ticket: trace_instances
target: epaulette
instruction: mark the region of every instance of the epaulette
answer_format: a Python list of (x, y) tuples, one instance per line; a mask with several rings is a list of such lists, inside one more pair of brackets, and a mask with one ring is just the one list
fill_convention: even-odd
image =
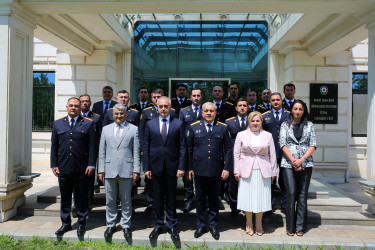
[(171, 100), (176, 100), (176, 98), (172, 98)]
[(189, 126), (191, 126), (199, 123), (202, 121), (197, 121), (193, 123)]
[(187, 107), (185, 107), (181, 109), (180, 110), (180, 111), (185, 109), (189, 107), (188, 105)]
[(134, 103), (129, 106), (137, 105), (139, 103)]
[(171, 110), (175, 111), (174, 107), (173, 109), (172, 107)]
[(227, 126), (227, 124), (217, 121), (217, 123), (222, 125)]
[(262, 114), (263, 117), (264, 115), (270, 113), (272, 111), (269, 110), (267, 111), (263, 113)]
[(138, 110), (131, 108), (129, 109), (136, 112), (140, 112)]
[(82, 117), (85, 119), (90, 121), (94, 121), (91, 119), (86, 117)]
[(110, 110), (114, 108), (109, 108), (106, 110)]
[(93, 112), (91, 113), (100, 117), (100, 115), (96, 113)]
[(284, 110), (284, 112), (290, 113), (290, 111), (288, 110)]
[(187, 98), (187, 100), (192, 100), (189, 98)]
[(144, 110), (153, 109), (151, 108), (153, 107), (148, 107), (146, 108), (142, 109)]
[(235, 116), (227, 119), (225, 120), (227, 121), (231, 120), (235, 118)]
[(229, 104), (233, 106), (233, 104), (227, 101), (225, 103)]
[(55, 120), (56, 121), (60, 120), (66, 117), (67, 116), (64, 116)]

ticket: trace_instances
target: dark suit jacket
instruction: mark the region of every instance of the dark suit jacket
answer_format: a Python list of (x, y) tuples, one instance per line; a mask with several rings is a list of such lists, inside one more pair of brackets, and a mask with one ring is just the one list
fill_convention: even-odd
[[(217, 111), (216, 119), (215, 120), (223, 123), (227, 120), (226, 119), (230, 118), (236, 115), (235, 107), (232, 103), (225, 101), (223, 101), (220, 107)], [(215, 106), (216, 108), (216, 105)]]
[[(257, 112), (263, 113), (267, 111), (267, 108), (263, 107), (265, 106), (261, 106), (257, 104), (255, 106), (255, 110), (253, 111), (259, 111)], [(250, 106), (249, 109), (248, 114), (250, 114), (251, 113)]]
[(186, 98), (185, 98), (183, 103), (181, 105), (179, 102), (177, 98), (172, 98), (171, 101), (171, 105), (174, 110), (175, 108), (175, 111), (178, 117), (179, 115), (180, 110), (191, 105), (192, 105), (192, 101), (190, 99)]
[(75, 125), (71, 131), (70, 127), (68, 117), (64, 117), (54, 121), (53, 125), (51, 141), (51, 168), (58, 167), (60, 172), (63, 174), (77, 174), (84, 175), (87, 167), (96, 165), (96, 135), (93, 126), (93, 120), (79, 116)]
[(205, 127), (203, 119), (192, 124), (191, 125), (188, 132), (188, 141), (189, 163), (189, 170), (193, 170), (195, 175), (209, 177), (217, 177), (221, 175), (223, 169), (225, 170), (232, 171), (233, 167), (231, 157), (232, 145), (226, 124), (216, 121), (209, 136)]
[[(104, 118), (103, 113), (103, 108), (104, 110), (103, 104), (103, 100), (100, 101), (95, 103), (94, 104), (92, 110), (92, 112), (96, 113), (100, 116), (102, 120)], [(109, 108), (113, 108), (114, 105), (118, 103), (117, 102), (112, 100), (111, 101), (111, 102), (109, 106)]]
[(262, 126), (264, 130), (269, 132), (272, 134), (275, 146), (276, 153), (276, 157), (280, 160), (282, 156), (282, 152), (280, 148), (279, 142), (279, 138), (280, 128), (283, 121), (289, 120), (290, 112), (287, 110), (283, 109), (283, 111), (279, 122), (276, 122), (276, 120), (274, 116), (273, 110), (268, 111), (262, 114), (263, 118), (263, 121)]
[(145, 145), (143, 155), (143, 168), (144, 172), (151, 171), (152, 175), (159, 176), (163, 175), (163, 168), (165, 165), (168, 176), (176, 176), (177, 170), (181, 170), (185, 171), (185, 160), (187, 152), (186, 149), (186, 137), (184, 133), (184, 128), (183, 124), (180, 120), (171, 117), (170, 119), (167, 137), (166, 141), (163, 140), (160, 130), (160, 125), (159, 118), (151, 120), (147, 122), (144, 139)]
[[(127, 108), (126, 121), (138, 127), (139, 123), (139, 120), (138, 111), (134, 109)], [(114, 122), (113, 113), (113, 108), (107, 110), (103, 120), (103, 127), (110, 124)]]
[[(291, 106), (290, 106), (289, 106), (287, 102), (289, 101), (284, 98), (282, 102), (282, 108), (290, 111), (291, 110)], [(292, 104), (291, 105), (293, 104), (293, 101)]]
[[(139, 115), (141, 115), (143, 110), (141, 106), (140, 102), (136, 102), (138, 103), (131, 104), (129, 107), (129, 108), (137, 110), (139, 113)], [(154, 106), (152, 103), (148, 102), (147, 103), (146, 107), (144, 107), (144, 109), (147, 108)]]

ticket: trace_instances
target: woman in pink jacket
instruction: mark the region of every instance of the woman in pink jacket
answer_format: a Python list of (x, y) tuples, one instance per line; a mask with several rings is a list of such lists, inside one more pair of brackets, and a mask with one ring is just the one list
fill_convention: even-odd
[(255, 223), (255, 233), (260, 236), (264, 233), (262, 225), (262, 216), (264, 212), (272, 209), (271, 200), (271, 183), (277, 175), (277, 168), (275, 148), (273, 139), (271, 133), (262, 130), (262, 114), (256, 111), (250, 113), (248, 117), (249, 124), (249, 128), (241, 132), (237, 135), (234, 147), (234, 170), (235, 178), (239, 181), (238, 198), (238, 202), (237, 209), (245, 211), (246, 217), (246, 233), (250, 235), (254, 235), (254, 230), (252, 218), (253, 213), (255, 213), (256, 222)]

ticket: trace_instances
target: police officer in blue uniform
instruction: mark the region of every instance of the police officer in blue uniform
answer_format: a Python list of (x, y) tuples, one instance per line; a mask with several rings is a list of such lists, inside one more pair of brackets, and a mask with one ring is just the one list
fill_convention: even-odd
[(178, 84), (176, 87), (176, 96), (178, 97), (171, 99), (172, 105), (172, 107), (175, 111), (177, 116), (179, 116), (179, 114), (180, 110), (191, 105), (192, 105), (192, 101), (186, 97), (187, 93), (187, 89), (186, 85), (182, 84)]
[[(228, 131), (227, 125), (223, 123), (215, 121), (216, 113), (215, 104), (208, 102), (202, 105), (202, 120), (196, 122), (191, 125), (188, 132), (189, 171), (189, 177), (190, 181), (194, 177), (196, 192), (196, 203), (197, 201), (196, 215), (197, 229), (194, 234), (194, 238), (198, 238), (205, 233), (207, 224), (206, 220), (208, 215), (208, 225), (213, 238), (217, 240), (221, 237), (218, 229), (219, 209), (219, 201), (220, 181), (225, 180), (229, 177), (229, 173), (233, 168), (231, 157), (232, 145)], [(206, 201), (208, 197), (209, 211), (206, 210)]]
[(63, 234), (71, 229), (71, 219), (70, 215), (72, 199), (72, 194), (74, 194), (74, 202), (78, 218), (77, 223), (77, 234), (80, 238), (84, 235), (85, 231), (86, 218), (88, 213), (88, 183), (89, 177), (95, 172), (96, 156), (96, 136), (92, 120), (88, 118), (84, 118), (80, 116), (81, 108), (80, 99), (73, 97), (68, 100), (67, 105), (68, 116), (59, 119), (54, 121), (51, 140), (51, 167), (54, 174), (58, 179), (61, 196), (61, 206), (60, 213), (62, 222), (62, 226), (56, 231), (57, 236)]
[[(202, 116), (201, 112), (202, 110), (201, 102), (203, 97), (201, 89), (197, 88), (193, 88), (191, 93), (191, 97), (192, 105), (189, 106), (181, 110), (179, 114), (180, 119), (184, 124), (185, 132), (186, 136), (190, 126), (190, 125), (198, 120), (201, 120)], [(188, 175), (185, 175), (183, 179), (184, 183), (185, 197), (184, 202), (185, 200), (185, 205), (183, 209), (183, 213), (189, 213), (192, 209), (192, 205), (194, 194), (194, 189), (193, 182), (188, 180)]]
[(271, 110), (270, 98), (271, 94), (271, 90), (269, 89), (264, 89), (262, 92), (262, 97), (261, 95), (262, 103), (259, 104), (259, 106), (264, 108), (265, 109), (267, 110), (265, 111)]
[(224, 95), (223, 88), (220, 86), (215, 86), (212, 91), (212, 95), (213, 101), (211, 101), (215, 104), (216, 112), (217, 112), (216, 116), (216, 120), (221, 122), (224, 123), (226, 119), (230, 118), (236, 115), (234, 103), (233, 105), (231, 102), (225, 101), (223, 99), (223, 93)]
[(140, 87), (138, 91), (138, 96), (139, 102), (135, 103), (130, 105), (130, 109), (136, 109), (139, 113), (139, 117), (142, 113), (143, 109), (154, 106), (153, 105), (153, 104), (148, 101), (149, 97), (149, 93), (147, 88), (145, 87)]
[(247, 92), (246, 99), (248, 104), (249, 110), (248, 108), (248, 113), (250, 113), (254, 111), (259, 111), (257, 112), (263, 113), (267, 111), (267, 110), (268, 109), (263, 106), (257, 104), (257, 93), (255, 89), (249, 89)]
[[(126, 121), (136, 126), (140, 125), (139, 124), (139, 119), (138, 110), (133, 109), (128, 107), (129, 102), (130, 100), (129, 96), (129, 92), (125, 90), (119, 90), (116, 99), (117, 103), (123, 104), (126, 108)], [(114, 122), (113, 113), (113, 108), (111, 108), (107, 110), (103, 120), (103, 127), (110, 124)]]
[[(262, 114), (263, 118), (263, 122), (262, 126), (264, 130), (269, 132), (272, 134), (275, 146), (277, 161), (278, 165), (280, 166), (282, 156), (282, 152), (280, 148), (279, 141), (279, 135), (281, 124), (285, 121), (289, 119), (289, 111), (282, 108), (282, 98), (280, 93), (275, 92), (271, 94), (271, 103), (272, 109)], [(278, 182), (281, 192), (281, 197), (280, 201), (281, 211), (285, 211), (285, 207), (286, 197), (285, 188), (283, 180), (283, 175), (282, 168), (279, 168), (279, 175)], [(272, 186), (273, 194), (276, 187), (276, 186), (273, 182)], [(272, 194), (272, 204), (274, 204), (274, 199)], [(269, 214), (273, 212), (272, 211), (267, 213)]]
[[(231, 161), (233, 158), (233, 150), (236, 137), (238, 133), (248, 128), (249, 124), (247, 120), (247, 116), (249, 108), (247, 102), (244, 98), (238, 98), (236, 108), (237, 116), (230, 118), (226, 120), (225, 124), (227, 124), (229, 133), (231, 138), (231, 144), (232, 152)], [(235, 178), (232, 170), (229, 177), (229, 199), (231, 211), (231, 216), (235, 217), (238, 213), (237, 206), (238, 184), (237, 180)]]
[(285, 84), (283, 88), (283, 92), (285, 97), (282, 102), (282, 108), (290, 111), (293, 103), (294, 103), (294, 97), (296, 92), (295, 87), (296, 86), (292, 83), (287, 83), (289, 84)]
[[(79, 97), (81, 104), (81, 116), (84, 117), (90, 118), (93, 122), (94, 129), (96, 132), (97, 149), (98, 149), (101, 132), (101, 126), (102, 128), (101, 122), (100, 115), (97, 114), (91, 111), (90, 112), (91, 102), (91, 98), (89, 95), (85, 94)], [(94, 193), (95, 185), (95, 174), (94, 174), (89, 177), (88, 197), (88, 201), (89, 211), (92, 211)], [(76, 214), (75, 208), (72, 209), (73, 215), (77, 215)]]

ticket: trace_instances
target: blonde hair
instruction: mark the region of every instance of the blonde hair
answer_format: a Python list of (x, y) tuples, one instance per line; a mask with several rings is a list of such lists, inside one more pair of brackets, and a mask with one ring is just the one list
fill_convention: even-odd
[[(250, 128), (250, 123), (252, 119), (256, 116), (258, 116), (260, 119), (262, 124), (263, 122), (263, 118), (262, 114), (258, 111), (254, 111), (250, 113), (247, 118), (249, 125)], [(261, 124), (261, 128), (262, 130), (262, 126)]]

